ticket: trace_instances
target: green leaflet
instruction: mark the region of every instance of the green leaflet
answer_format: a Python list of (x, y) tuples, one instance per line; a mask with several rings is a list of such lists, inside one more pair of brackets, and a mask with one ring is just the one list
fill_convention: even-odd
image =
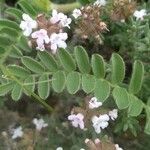
[(20, 10), (15, 8), (11, 8), (11, 7), (7, 9), (6, 9), (5, 13), (13, 17), (19, 21), (21, 21), (23, 12)]
[(74, 71), (76, 69), (76, 65), (70, 53), (68, 52), (64, 49), (60, 49), (58, 52), (58, 56), (62, 65), (66, 71)]
[(7, 67), (10, 72), (15, 76), (22, 78), (25, 78), (30, 75), (30, 72), (22, 67), (20, 66), (15, 65), (11, 65)]
[(94, 92), (95, 98), (96, 96), (99, 100), (99, 101), (103, 102), (109, 97), (110, 93), (110, 86), (108, 82), (104, 80), (96, 79), (96, 82)]
[(71, 72), (67, 75), (66, 80), (66, 85), (67, 89), (70, 94), (75, 94), (80, 88), (80, 81), (81, 83), (80, 78), (80, 74), (77, 72), (73, 72), (75, 71)]
[(141, 114), (139, 113), (141, 113), (143, 109), (143, 105), (142, 101), (138, 99), (138, 98), (133, 95), (129, 95), (130, 102), (128, 110), (128, 115), (135, 117), (139, 115)]
[(11, 91), (11, 96), (14, 101), (17, 101), (21, 98), (23, 90), (21, 86), (20, 85), (16, 83), (13, 88), (12, 93)]
[(21, 58), (23, 55), (20, 49), (19, 49), (15, 46), (13, 46), (9, 56), (13, 58)]
[(23, 35), (18, 42), (17, 45), (18, 47), (26, 52), (31, 52), (32, 51), (31, 47), (29, 47), (28, 43), (28, 39), (26, 39)]
[(87, 53), (83, 47), (79, 46), (75, 47), (74, 53), (77, 63), (78, 67), (82, 74), (83, 73), (89, 73), (91, 68), (90, 67), (89, 58)]
[(146, 122), (146, 123), (144, 131), (145, 133), (150, 135), (150, 116), (149, 118), (150, 114), (150, 107), (148, 105), (146, 108), (145, 106), (146, 115), (146, 119), (147, 117)]
[(17, 39), (19, 35), (18, 31), (14, 29), (7, 27), (5, 27), (0, 30), (0, 34), (5, 36), (9, 36), (9, 38), (13, 41), (17, 40)]
[(82, 77), (82, 88), (84, 91), (85, 92), (88, 94), (89, 93), (93, 91), (95, 87), (95, 77), (91, 75), (85, 74), (83, 74)]
[(141, 88), (144, 74), (144, 67), (141, 61), (135, 61), (134, 64), (133, 68), (132, 75), (129, 86), (129, 92), (135, 94), (139, 92)]
[(13, 21), (12, 21), (5, 19), (0, 19), (0, 29), (6, 27), (14, 29), (18, 31), (22, 29), (19, 28), (19, 25)]
[(66, 79), (65, 74), (63, 71), (57, 71), (57, 72), (53, 74), (52, 81), (52, 86), (55, 92), (59, 93), (62, 92), (65, 87), (65, 83)]
[(105, 63), (103, 57), (97, 54), (93, 54), (92, 57), (91, 62), (93, 74), (98, 78), (104, 78), (105, 76)]
[[(25, 79), (24, 84), (25, 89), (29, 90), (27, 91), (34, 92), (35, 88), (35, 77), (33, 76), (29, 76), (29, 77)], [(24, 91), (26, 95), (31, 96), (28, 94), (30, 93), (25, 90)]]
[(44, 67), (37, 61), (30, 57), (25, 56), (25, 57), (22, 58), (21, 61), (27, 68), (36, 73), (40, 74), (44, 72)]
[(44, 75), (41, 75), (38, 81), (39, 82), (38, 85), (38, 93), (41, 98), (45, 100), (49, 95), (50, 93), (50, 82), (49, 84), (50, 80), (49, 82), (49, 76), (46, 74), (42, 74)]
[(17, 3), (22, 9), (25, 13), (31, 16), (35, 17), (37, 14), (36, 10), (34, 9), (30, 3), (26, 0), (21, 0), (18, 2)]
[(119, 109), (124, 109), (128, 107), (129, 105), (129, 99), (128, 94), (126, 90), (126, 89), (119, 87), (115, 87), (112, 94), (113, 94), (114, 99)]
[(122, 82), (125, 76), (125, 64), (121, 56), (115, 53), (111, 55), (113, 56), (111, 58), (112, 68), (112, 73), (111, 77), (113, 85), (114, 84), (118, 84)]
[(47, 69), (51, 71), (56, 71), (58, 68), (57, 62), (55, 60), (53, 56), (49, 53), (45, 51), (43, 52), (38, 52), (38, 55), (40, 59)]
[(6, 48), (4, 47), (8, 47), (12, 45), (13, 43), (13, 41), (8, 37), (4, 36), (0, 36), (0, 46)]
[(13, 87), (13, 83), (11, 82), (12, 83), (1, 84), (0, 87), (0, 96), (4, 96), (9, 92), (11, 91)]

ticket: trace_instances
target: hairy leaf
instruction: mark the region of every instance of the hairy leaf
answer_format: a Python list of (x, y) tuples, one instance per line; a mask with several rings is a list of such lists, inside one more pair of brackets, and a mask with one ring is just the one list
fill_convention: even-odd
[(74, 54), (78, 65), (79, 69), (82, 73), (89, 73), (90, 71), (90, 67), (89, 58), (87, 53), (83, 47), (79, 46), (77, 46), (76, 48), (75, 46)]
[(109, 97), (110, 93), (110, 86), (108, 82), (104, 80), (96, 79), (96, 83), (94, 91), (95, 98), (96, 97), (102, 102), (103, 102)]
[(119, 87), (115, 87), (113, 91), (113, 96), (116, 103), (119, 109), (124, 109), (128, 107), (129, 105), (129, 99), (128, 94), (126, 90), (126, 89)]
[(95, 87), (95, 80), (94, 76), (86, 74), (83, 74), (82, 77), (82, 88), (84, 91), (85, 92), (88, 94), (89, 93), (93, 91)]
[(70, 94), (75, 94), (80, 88), (80, 81), (81, 83), (80, 78), (80, 74), (77, 72), (73, 72), (75, 71), (71, 72), (67, 75), (66, 81), (66, 85), (67, 89)]
[(130, 103), (128, 110), (128, 115), (136, 117), (137, 116), (141, 114), (139, 113), (141, 113), (143, 109), (143, 105), (142, 101), (138, 99), (138, 98), (133, 95), (129, 95)]
[(25, 58), (24, 56), (21, 60), (24, 65), (29, 69), (34, 72), (40, 74), (44, 72), (44, 69), (42, 65), (37, 61), (30, 57), (25, 56)]
[(46, 74), (42, 74), (44, 75), (41, 75), (38, 82), (39, 82), (38, 85), (38, 93), (41, 98), (45, 100), (49, 95), (50, 93), (50, 86), (49, 82), (51, 82), (47, 80), (49, 80), (49, 76)]
[(74, 71), (76, 69), (76, 65), (72, 57), (69, 53), (70, 52), (68, 52), (64, 49), (60, 49), (58, 52), (58, 56), (62, 65), (66, 71)]
[(120, 55), (119, 55), (115, 53), (114, 53), (111, 58), (112, 66), (112, 74), (111, 79), (112, 77), (112, 83), (114, 84), (118, 84), (122, 82), (125, 76), (125, 64), (123, 60)]
[(38, 55), (40, 59), (47, 69), (51, 71), (56, 71), (58, 67), (57, 63), (52, 55), (45, 51), (46, 52), (39, 52)]
[(52, 86), (55, 92), (59, 93), (62, 92), (65, 87), (65, 79), (66, 81), (65, 73), (62, 71), (57, 71), (57, 72), (53, 74), (52, 81)]
[(104, 78), (105, 76), (105, 63), (103, 57), (97, 54), (93, 54), (92, 57), (91, 61), (92, 67), (93, 72), (96, 77), (99, 78)]
[(144, 74), (144, 67), (142, 63), (143, 62), (137, 61), (135, 61), (133, 68), (132, 76), (130, 81), (129, 88), (129, 92), (133, 93), (134, 94), (138, 93), (141, 88)]

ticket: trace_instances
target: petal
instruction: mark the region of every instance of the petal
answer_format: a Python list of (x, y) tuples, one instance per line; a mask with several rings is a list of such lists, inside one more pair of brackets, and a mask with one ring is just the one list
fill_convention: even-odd
[(21, 21), (20, 26), (21, 29), (24, 30), (27, 28), (27, 23), (25, 21)]
[(64, 41), (60, 41), (58, 44), (59, 49), (60, 48), (64, 48), (64, 50), (67, 46), (67, 45)]
[(26, 36), (30, 36), (31, 32), (32, 34), (32, 29), (30, 28), (26, 28), (28, 29), (24, 30), (23, 34)]
[(84, 129), (84, 122), (82, 120), (79, 124), (80, 128), (83, 129)]
[(85, 119), (84, 118), (84, 115), (80, 113), (79, 113), (75, 116), (81, 120)]
[(57, 44), (51, 44), (51, 50), (56, 51), (57, 49)]
[(76, 121), (72, 121), (72, 125), (77, 128), (78, 126), (78, 122)]
[(29, 15), (24, 13), (22, 16), (22, 18), (26, 21), (32, 20), (32, 19)]
[(75, 116), (76, 115), (69, 115), (68, 118), (68, 120), (74, 120)]

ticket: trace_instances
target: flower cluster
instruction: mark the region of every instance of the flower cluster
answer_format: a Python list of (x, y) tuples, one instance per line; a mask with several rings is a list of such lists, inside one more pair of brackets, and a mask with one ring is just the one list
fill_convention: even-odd
[(75, 128), (79, 127), (81, 129), (85, 129), (86, 124), (90, 124), (89, 121), (91, 121), (94, 129), (97, 134), (101, 133), (101, 130), (106, 128), (109, 124), (109, 121), (110, 119), (114, 121), (118, 116), (118, 110), (116, 109), (112, 110), (105, 114), (103, 113), (98, 113), (100, 112), (96, 109), (99, 108), (101, 105), (102, 107), (102, 102), (98, 101), (99, 100), (95, 97), (90, 98), (88, 97), (85, 102), (86, 103), (86, 107), (83, 109), (79, 107), (76, 107), (72, 109), (71, 115), (68, 116), (68, 120), (71, 121), (72, 126), (77, 127)]
[(112, 8), (113, 7), (112, 11), (111, 12), (111, 19), (115, 21), (121, 21), (126, 19), (133, 14), (136, 9), (136, 5), (137, 5), (135, 1), (133, 0), (114, 0), (113, 4)]
[(106, 2), (105, 0), (97, 0), (95, 3), (81, 8), (82, 9), (75, 9), (72, 14), (72, 15), (75, 19), (76, 26), (75, 33), (83, 39), (87, 39), (92, 38), (96, 39), (96, 41), (102, 42), (101, 38), (99, 37), (103, 36), (101, 34), (106, 31), (108, 31), (106, 23), (101, 20), (101, 6), (103, 6), (107, 3)]
[(46, 48), (46, 50), (50, 50), (53, 52), (51, 53), (56, 53), (58, 48), (66, 48), (67, 46), (66, 41), (68, 37), (67, 33), (63, 31), (65, 27), (70, 28), (70, 26), (69, 26), (72, 20), (62, 13), (59, 13), (55, 10), (53, 10), (52, 13), (52, 17), (48, 19), (42, 14), (37, 16), (36, 20), (33, 20), (29, 15), (25, 14), (22, 15), (23, 21), (21, 21), (20, 27), (23, 31), (23, 34), (28, 37), (29, 37), (33, 47), (36, 47), (37, 50), (44, 51)]
[(89, 149), (90, 150), (111, 150), (109, 149), (114, 150), (122, 150), (124, 149), (120, 148), (118, 144), (115, 144), (110, 141), (111, 140), (103, 141), (98, 140), (100, 139), (95, 139), (93, 142), (91, 139), (87, 139), (86, 138), (85, 143)]

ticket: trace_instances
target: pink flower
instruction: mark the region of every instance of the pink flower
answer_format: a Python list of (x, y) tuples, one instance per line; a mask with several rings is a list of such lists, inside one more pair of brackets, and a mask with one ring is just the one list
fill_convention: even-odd
[(53, 33), (50, 37), (51, 46), (51, 50), (54, 52), (52, 53), (56, 53), (57, 49), (60, 48), (64, 48), (64, 50), (67, 46), (66, 42), (65, 41), (68, 37), (67, 33), (57, 33), (59, 34)]
[(20, 27), (23, 31), (23, 34), (26, 36), (30, 36), (31, 32), (32, 34), (32, 29), (35, 28), (37, 28), (37, 22), (31, 18), (28, 14), (24, 14), (22, 15), (23, 21), (21, 21), (20, 26)]
[(84, 129), (84, 120), (83, 122), (84, 117), (83, 114), (79, 113), (77, 115), (73, 114), (69, 116), (68, 115), (68, 120), (70, 120), (73, 126), (77, 128), (77, 127), (81, 127), (79, 128)]
[(97, 108), (101, 106), (102, 106), (102, 102), (99, 102), (96, 97), (92, 97), (90, 101), (89, 102), (89, 108), (92, 109)]
[(49, 36), (48, 38), (47, 31), (44, 29), (40, 29), (39, 31), (34, 31), (36, 32), (32, 33), (32, 36), (31, 34), (32, 38), (35, 38), (37, 43), (37, 45), (36, 49), (43, 51), (45, 50), (45, 48), (44, 43), (48, 44), (50, 41)]
[(52, 16), (50, 20), (52, 22), (50, 23), (56, 24), (54, 23), (59, 23), (59, 25), (63, 27), (67, 27), (70, 28), (69, 24), (70, 24), (72, 20), (70, 19), (72, 18), (69, 18), (65, 15), (63, 13), (59, 13), (55, 10), (52, 11)]
[(119, 110), (115, 109), (111, 111), (109, 111), (109, 115), (112, 120), (113, 120), (117, 119), (118, 115), (118, 111)]
[(108, 122), (109, 120), (109, 116), (106, 114), (102, 115), (99, 115), (99, 117), (95, 116), (92, 117), (92, 121), (93, 125), (94, 128), (96, 133), (99, 134), (101, 131), (101, 129), (105, 129), (109, 124)]

